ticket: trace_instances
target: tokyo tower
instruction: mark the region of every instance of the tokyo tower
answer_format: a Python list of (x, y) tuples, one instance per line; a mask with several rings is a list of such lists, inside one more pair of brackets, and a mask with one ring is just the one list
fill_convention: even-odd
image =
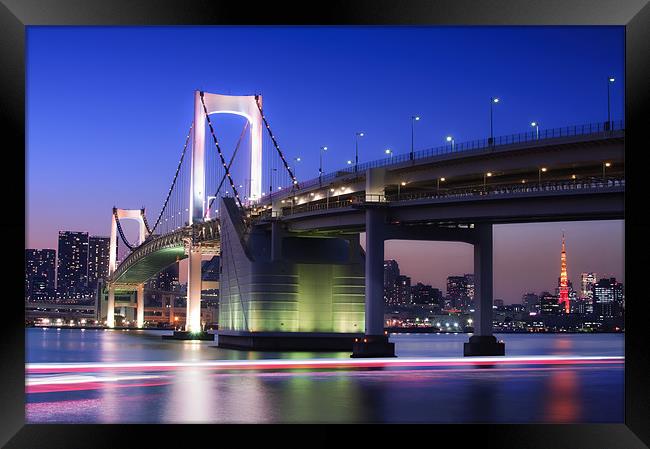
[(570, 307), (568, 287), (567, 265), (566, 260), (565, 237), (563, 231), (562, 238), (561, 263), (560, 283), (559, 288), (559, 301), (558, 301), (561, 306), (564, 305), (564, 309), (565, 313), (570, 313)]

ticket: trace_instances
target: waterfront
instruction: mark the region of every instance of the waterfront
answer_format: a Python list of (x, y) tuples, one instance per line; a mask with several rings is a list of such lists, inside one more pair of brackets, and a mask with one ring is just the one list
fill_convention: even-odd
[[(28, 422), (105, 423), (345, 422), (623, 422), (624, 366), (622, 361), (579, 359), (591, 356), (621, 358), (624, 354), (624, 334), (501, 334), (496, 337), (505, 341), (508, 358), (486, 365), (473, 362), (479, 359), (462, 359), (462, 345), (469, 336), (465, 334), (407, 334), (391, 335), (401, 365), (314, 368), (302, 361), (317, 359), (330, 363), (336, 360), (350, 362), (349, 352), (277, 353), (227, 350), (214, 347), (216, 342), (163, 341), (160, 337), (165, 331), (119, 331), (31, 328), (26, 330), (28, 367), (26, 417)], [(201, 362), (239, 360), (249, 365), (232, 369), (222, 365), (202, 366)], [(263, 360), (296, 361), (295, 365), (268, 367), (252, 361)], [(420, 366), (410, 362), (418, 358), (440, 358), (441, 364)], [(515, 358), (525, 356), (545, 356), (538, 361), (524, 363)], [(82, 362), (88, 362), (88, 366), (71, 371), (59, 368)], [(28, 369), (36, 365), (54, 367), (46, 373)], [(165, 362), (165, 367), (154, 368), (146, 363)]]

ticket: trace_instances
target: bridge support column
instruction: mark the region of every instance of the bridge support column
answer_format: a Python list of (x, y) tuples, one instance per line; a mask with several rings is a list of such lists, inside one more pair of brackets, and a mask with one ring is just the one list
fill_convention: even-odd
[(189, 251), (188, 263), (187, 306), (185, 330), (191, 333), (199, 333), (202, 331), (201, 326), (200, 305), (201, 295), (201, 254), (199, 246), (192, 246)]
[(464, 356), (486, 356), (505, 355), (505, 344), (498, 341), (492, 334), (493, 306), (493, 225), (488, 223), (475, 224), (476, 239), (474, 243), (474, 285), (475, 297), (474, 334), (464, 346)]
[(279, 221), (275, 220), (271, 222), (271, 260), (274, 261), (279, 260), (282, 256), (282, 250), (281, 246), (282, 242), (282, 230)]
[(108, 288), (108, 294), (107, 317), (107, 327), (111, 328), (115, 328), (115, 289), (113, 285), (109, 283)]
[(394, 357), (394, 343), (390, 343), (384, 332), (384, 311), (383, 278), (384, 246), (386, 209), (381, 206), (369, 206), (366, 210), (366, 246), (365, 269), (365, 334), (364, 338), (353, 343), (353, 352), (351, 357)]
[(137, 306), (136, 313), (136, 322), (137, 328), (144, 328), (144, 284), (139, 284), (137, 288), (137, 295), (136, 302), (137, 300), (136, 308)]

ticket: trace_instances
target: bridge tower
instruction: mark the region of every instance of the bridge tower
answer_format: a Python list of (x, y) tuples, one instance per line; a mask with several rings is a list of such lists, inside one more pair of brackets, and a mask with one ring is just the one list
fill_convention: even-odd
[[(263, 120), (260, 112), (262, 96), (236, 96), (216, 94), (199, 91), (194, 92), (194, 129), (192, 146), (189, 221), (190, 225), (203, 222), (207, 207), (205, 189), (205, 131), (206, 115), (224, 113), (242, 116), (248, 121), (251, 139), (250, 155), (249, 200), (254, 201), (259, 200), (261, 196), (262, 158), (262, 134)], [(200, 314), (201, 284), (201, 252), (198, 246), (191, 242), (188, 251), (188, 279), (186, 332), (201, 332)]]
[[(113, 208), (111, 223), (111, 230), (109, 252), (109, 276), (116, 270), (117, 246), (117, 238), (118, 226), (121, 233), (120, 220), (125, 219), (136, 220), (139, 224), (138, 246), (143, 243), (147, 235), (147, 231), (143, 216), (144, 216), (144, 209), (125, 209)], [(115, 285), (112, 283), (108, 283), (108, 297), (107, 326), (112, 329), (115, 325), (115, 321), (114, 317), (115, 311)], [(138, 328), (142, 328), (144, 324), (144, 299), (143, 288), (144, 284), (137, 285), (137, 316), (136, 320)]]

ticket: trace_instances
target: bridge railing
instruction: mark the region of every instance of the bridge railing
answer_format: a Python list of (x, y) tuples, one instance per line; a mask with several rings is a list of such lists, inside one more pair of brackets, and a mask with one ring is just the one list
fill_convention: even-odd
[[(615, 131), (620, 131), (625, 129), (624, 119), (618, 121), (583, 124), (556, 128), (535, 130), (502, 136), (497, 136), (492, 140), (488, 138), (480, 139), (464, 142), (455, 142), (435, 147), (418, 150), (413, 153), (413, 160), (419, 160), (442, 155), (474, 150), (482, 150), (515, 144), (565, 137), (593, 135), (609, 135)], [(411, 160), (411, 153), (404, 153), (363, 163), (356, 166), (352, 165), (324, 175), (320, 178), (315, 178), (298, 183), (301, 189), (314, 187), (320, 184), (327, 185), (335, 179), (341, 176), (361, 173), (370, 168), (382, 167), (406, 162)], [(291, 191), (293, 186), (289, 186), (262, 198), (263, 202), (285, 196), (287, 191)]]
[(600, 177), (566, 181), (551, 181), (540, 183), (524, 183), (493, 185), (478, 185), (459, 188), (434, 190), (435, 191), (412, 192), (380, 196), (374, 201), (368, 199), (366, 194), (355, 194), (323, 203), (305, 204), (282, 208), (282, 215), (286, 216), (299, 213), (342, 208), (378, 201), (387, 202), (407, 201), (425, 199), (440, 199), (477, 197), (527, 193), (541, 193), (560, 192), (595, 189), (602, 189), (625, 188), (625, 178), (604, 178)]

